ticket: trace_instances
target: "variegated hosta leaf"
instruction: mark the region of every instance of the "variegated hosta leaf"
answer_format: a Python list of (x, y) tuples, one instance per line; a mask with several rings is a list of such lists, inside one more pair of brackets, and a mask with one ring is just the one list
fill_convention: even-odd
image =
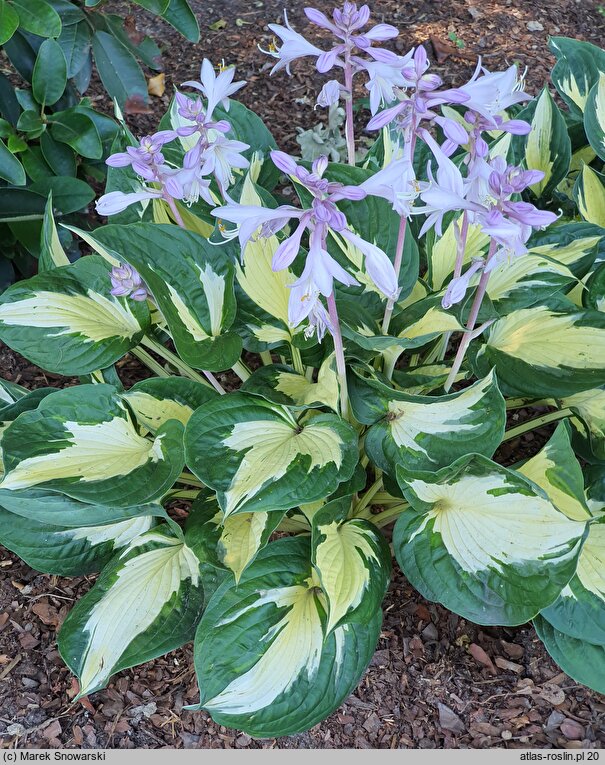
[(284, 510), (325, 497), (335, 491), (339, 484), (351, 477), (358, 460), (357, 437), (354, 428), (334, 414), (313, 415), (299, 424), (285, 408), (271, 404), (256, 396), (236, 393), (204, 405), (197, 410), (188, 423), (185, 434), (186, 463), (204, 484), (216, 490), (218, 502), (227, 517), (234, 512)]
[(462, 332), (464, 328), (456, 316), (451, 311), (447, 311), (441, 308), (441, 296), (431, 296), (414, 304), (393, 317), (391, 331), (397, 335), (397, 343), (403, 349), (408, 349), (420, 347), (437, 338), (445, 332)]
[(145, 304), (111, 296), (110, 268), (100, 257), (90, 256), (79, 260), (72, 265), (57, 268), (13, 285), (0, 296), (0, 339), (34, 363), (50, 371), (64, 375), (84, 374), (111, 365), (139, 343), (145, 330), (149, 327), (149, 312)]
[(586, 280), (586, 289), (583, 296), (583, 302), (586, 307), (605, 312), (605, 263), (601, 263)]
[(293, 409), (316, 408), (326, 406), (336, 411), (338, 410), (339, 392), (338, 378), (336, 368), (335, 354), (331, 354), (322, 363), (318, 373), (317, 383), (310, 381), (303, 375), (296, 373), (288, 367), (281, 365), (270, 365), (262, 367), (255, 371), (242, 387), (245, 392), (261, 396), (271, 402), (287, 406)]
[[(428, 256), (428, 281), (432, 289), (436, 291), (447, 285), (449, 275), (453, 274), (456, 260), (457, 244), (454, 226), (461, 227), (461, 219), (455, 219), (445, 230), (443, 236), (435, 240)], [(489, 245), (489, 237), (483, 233), (480, 226), (472, 224), (468, 226), (465, 251), (462, 264), (467, 264), (474, 258), (483, 257)]]
[[(259, 351), (292, 341), (295, 334), (299, 334), (303, 327), (297, 330), (290, 327), (288, 316), (288, 304), (290, 293), (288, 286), (298, 278), (288, 269), (273, 272), (272, 265), (273, 256), (279, 245), (279, 239), (274, 235), (269, 237), (252, 237), (244, 250), (242, 263), (236, 262), (237, 296), (238, 300), (237, 327), (244, 340), (246, 347), (253, 351)], [(262, 205), (261, 198), (248, 174), (244, 182), (239, 204), (248, 205)]]
[(529, 188), (536, 197), (550, 198), (551, 193), (568, 172), (571, 159), (571, 144), (565, 119), (549, 92), (546, 85), (538, 98), (533, 100), (519, 113), (518, 118), (531, 123), (531, 132), (526, 136), (518, 136), (513, 142), (516, 160), (524, 160), (527, 167), (542, 171), (544, 178)]
[[(327, 634), (344, 623), (369, 621), (379, 608), (388, 586), (391, 568), (391, 553), (386, 540), (373, 524), (363, 519), (346, 519), (350, 498), (343, 502), (335, 501), (323, 506), (313, 517), (312, 546), (312, 560), (327, 600), (328, 619), (326, 629)], [(344, 504), (344, 512), (339, 511)]]
[(541, 614), (534, 618), (533, 622), (537, 633), (544, 644), (548, 652), (565, 673), (575, 680), (601, 693), (605, 693), (605, 644), (592, 644), (588, 640), (575, 638), (553, 627)]
[[(141, 534), (147, 532), (155, 524), (154, 515), (164, 515), (162, 507), (149, 505), (147, 512), (142, 508), (121, 509), (122, 519), (103, 524), (96, 523), (97, 514), (95, 506), (87, 506), (57, 494), (48, 498), (55, 505), (55, 512), (44, 509), (43, 496), (31, 497), (21, 496), (17, 504), (22, 508), (25, 503), (31, 512), (9, 513), (13, 505), (9, 494), (31, 494), (27, 492), (0, 491), (0, 542), (18, 555), (30, 566), (38, 571), (64, 576), (81, 575), (100, 570), (111, 558), (115, 551), (124, 547)], [(65, 510), (79, 505), (79, 516), (88, 514), (90, 518), (88, 525), (75, 526), (72, 520), (68, 525), (37, 520), (37, 516), (58, 515), (56, 506), (61, 503), (61, 515), (65, 515)], [(81, 511), (87, 509), (88, 513)]]
[(600, 71), (598, 80), (593, 86), (589, 94), (584, 113), (584, 124), (587, 137), (593, 149), (601, 159), (605, 159), (605, 71)]
[(241, 339), (233, 332), (228, 331), (234, 321), (236, 308), (233, 287), (234, 269), (231, 245), (214, 246), (201, 236), (174, 226), (141, 223), (127, 226), (107, 226), (95, 231), (96, 239), (119, 254), (121, 259), (137, 269), (149, 287), (167, 323), (179, 354), (185, 362), (197, 368), (218, 371), (231, 367), (239, 357), (241, 350)]
[(7, 405), (11, 405), (28, 393), (27, 389), (17, 384), (4, 379), (0, 378), (0, 406), (3, 407)]
[(237, 583), (248, 565), (253, 561), (257, 554), (268, 542), (271, 535), (279, 524), (284, 514), (283, 512), (261, 512), (239, 513), (225, 517), (223, 512), (217, 504), (215, 496), (198, 498), (191, 507), (187, 526), (195, 529), (195, 534), (203, 551), (201, 557), (211, 565), (233, 573)]
[(568, 267), (574, 276), (579, 279), (588, 274), (596, 259), (605, 257), (605, 240), (602, 229), (598, 226), (586, 222), (562, 223), (542, 231), (535, 232), (530, 241), (530, 255), (545, 256)]
[(487, 331), (487, 341), (476, 354), (476, 365), (479, 373), (484, 373), (494, 365), (500, 381), (504, 383), (509, 391), (517, 394), (537, 397), (566, 396), (605, 383), (605, 315), (599, 312), (552, 308), (541, 305), (532, 308), (517, 310), (493, 323)]
[(598, 643), (605, 647), (605, 518), (601, 517), (589, 524), (588, 534), (581, 551), (576, 572), (555, 603), (541, 612), (543, 616), (556, 629), (574, 638), (591, 643)]
[[(557, 402), (561, 408), (569, 408), (578, 416), (585, 427), (589, 438), (591, 453), (599, 460), (605, 461), (605, 387), (585, 391), (561, 399)], [(580, 424), (571, 419), (571, 424), (575, 427)]]
[(598, 81), (600, 72), (605, 72), (605, 52), (595, 45), (570, 38), (560, 37), (552, 37), (549, 41), (549, 47), (556, 57), (557, 61), (551, 73), (552, 81), (562, 98), (568, 105), (573, 113), (581, 118), (585, 108), (591, 88)]
[(575, 572), (586, 523), (571, 520), (556, 509), (541, 490), (519, 473), (501, 466), (480, 455), (470, 455), (435, 473), (408, 472), (398, 465), (397, 476), (404, 495), (413, 507), (398, 519), (394, 532), (393, 543), (396, 557), (406, 576), (425, 598), (439, 602), (464, 617), (480, 624), (516, 625), (525, 622), (554, 601)]
[(151, 378), (138, 382), (122, 395), (122, 399), (126, 402), (134, 414), (139, 425), (152, 432), (156, 432), (160, 427), (170, 420), (178, 420), (184, 427), (195, 410), (204, 403), (215, 398), (219, 395), (213, 388), (183, 377), (171, 377), (167, 378)]
[(102, 572), (93, 588), (77, 604), (68, 615), (59, 633), (58, 646), (64, 661), (79, 679), (81, 696), (87, 695), (106, 686), (111, 676), (122, 669), (145, 662), (176, 648), (191, 640), (204, 605), (204, 595), (200, 577), (200, 562), (186, 541), (171, 536), (167, 526), (161, 526), (133, 540), (127, 548), (116, 555)]
[[(427, 394), (443, 386), (447, 379), (452, 368), (447, 363), (435, 363), (431, 364), (420, 365), (416, 367), (408, 367), (402, 370), (396, 369), (393, 373), (393, 381), (398, 388), (410, 394)], [(454, 382), (459, 382), (465, 379), (469, 376), (469, 372), (465, 370), (461, 369), (457, 375)]]
[(605, 227), (605, 179), (603, 175), (585, 164), (579, 174), (574, 187), (573, 194), (581, 216), (587, 222), (603, 227)]
[(391, 336), (381, 335), (377, 321), (369, 317), (360, 306), (354, 304), (343, 311), (341, 316), (343, 337), (351, 340), (365, 350), (384, 352), (388, 351), (398, 357), (406, 349), (418, 348), (441, 336), (445, 332), (459, 332), (464, 330), (457, 317), (451, 312), (441, 309), (441, 296), (431, 296), (414, 303), (399, 313), (394, 314), (390, 327)]
[(42, 227), (40, 246), (40, 253), (38, 259), (38, 273), (42, 273), (57, 267), (71, 264), (60, 241), (53, 215), (52, 192), (50, 192), (46, 203)]
[(457, 458), (473, 452), (491, 456), (501, 442), (506, 420), (505, 402), (499, 390), (493, 373), (462, 391), (443, 396), (416, 396), (395, 390), (376, 379), (362, 379), (358, 373), (351, 376), (350, 394), (353, 411), (358, 421), (371, 425), (365, 435), (365, 450), (370, 459), (381, 469), (394, 475), (396, 464), (404, 465), (411, 470), (433, 470), (448, 465)]
[(546, 494), (554, 506), (572, 520), (585, 521), (589, 519), (590, 515), (585, 498), (583, 473), (572, 448), (566, 424), (560, 423), (550, 439), (540, 452), (519, 467), (518, 471), (539, 486)]
[[(503, 263), (492, 270), (487, 288), (487, 294), (492, 301), (497, 312), (504, 315), (513, 311), (531, 306), (548, 298), (555, 293), (575, 285), (577, 281), (570, 269), (561, 262), (539, 254), (532, 250), (523, 257)], [(471, 286), (478, 286), (479, 278), (471, 280)]]
[(207, 710), (217, 723), (242, 730), (256, 737), (269, 737), (286, 735), (308, 729), (336, 709), (353, 690), (371, 658), (379, 635), (381, 616), (380, 610), (364, 623), (350, 623), (337, 628), (325, 637), (325, 597), (312, 573), (309, 540), (299, 537), (279, 540), (268, 545), (244, 573), (238, 585), (228, 580), (216, 591), (206, 609), (195, 638), (195, 664), (201, 695), (199, 707)]
[(6, 474), (0, 484), (0, 488), (12, 490), (35, 487), (50, 488), (81, 500), (123, 507), (148, 502), (160, 496), (173, 484), (183, 468), (182, 424), (170, 420), (158, 430), (154, 438), (145, 438), (138, 433), (126, 407), (112, 386), (87, 384), (57, 391), (47, 396), (34, 411), (24, 412), (3, 432), (2, 447)]

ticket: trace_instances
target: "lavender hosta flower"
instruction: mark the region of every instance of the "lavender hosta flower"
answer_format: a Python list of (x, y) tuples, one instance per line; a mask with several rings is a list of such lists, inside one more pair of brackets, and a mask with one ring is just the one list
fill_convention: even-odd
[(355, 56), (354, 61), (369, 74), (369, 79), (365, 86), (370, 95), (370, 111), (374, 116), (381, 105), (392, 103), (396, 97), (396, 89), (406, 86), (406, 81), (401, 71), (402, 65), (405, 65), (407, 57), (411, 55), (411, 51), (406, 57), (402, 57), (400, 61), (393, 65), (379, 61), (363, 61)]
[(470, 210), (479, 210), (483, 209), (474, 202), (467, 199), (468, 186), (459, 169), (446, 155), (429, 133), (423, 130), (422, 137), (437, 161), (438, 168), (434, 177), (430, 164), (428, 168), (429, 186), (419, 193), (425, 207), (417, 207), (413, 210), (413, 214), (426, 214), (427, 218), (418, 235), (422, 237), (430, 228), (434, 227), (437, 234), (441, 237), (444, 216), (449, 212), (465, 209)]
[(224, 197), (226, 191), (234, 181), (233, 168), (244, 169), (251, 163), (241, 154), (251, 147), (247, 144), (238, 140), (228, 139), (221, 133), (217, 133), (214, 138), (204, 150), (201, 160), (201, 172), (206, 175), (213, 174)]
[(416, 199), (427, 184), (417, 181), (413, 165), (408, 158), (404, 157), (391, 162), (364, 182), (359, 186), (369, 195), (380, 197), (390, 202), (394, 210), (402, 217), (409, 217)]
[(448, 286), (442, 299), (442, 307), (446, 310), (459, 303), (463, 300), (469, 287), (471, 278), (479, 271), (484, 268), (485, 263), (483, 259), (475, 259), (465, 273), (459, 277), (453, 278)]
[(380, 60), (387, 62), (397, 60), (397, 55), (389, 51), (371, 48), (374, 42), (383, 42), (397, 37), (399, 33), (396, 28), (388, 24), (379, 24), (360, 34), (361, 29), (369, 23), (370, 11), (368, 5), (362, 5), (358, 10), (355, 3), (346, 1), (341, 9), (334, 9), (331, 22), (324, 13), (317, 9), (311, 8), (305, 8), (305, 14), (311, 23), (329, 31), (344, 42), (337, 45), (330, 51), (324, 54), (322, 60), (317, 62), (318, 71), (322, 72), (329, 71), (337, 62), (338, 57), (355, 47)]
[(114, 266), (110, 273), (110, 279), (112, 286), (110, 293), (115, 296), (122, 297), (127, 297), (138, 302), (142, 302), (148, 299), (148, 290), (139, 273), (131, 266), (127, 264), (122, 264), (119, 266)]
[(161, 152), (163, 145), (175, 139), (175, 132), (170, 130), (158, 132), (150, 136), (146, 136), (141, 139), (138, 147), (127, 146), (126, 151), (112, 154), (106, 160), (107, 165), (113, 167), (122, 167), (131, 166), (137, 174), (146, 180), (154, 180), (154, 167), (164, 164), (164, 158)]
[(233, 82), (235, 71), (235, 67), (229, 67), (222, 70), (217, 76), (211, 62), (207, 59), (203, 59), (200, 72), (200, 81), (187, 81), (181, 85), (191, 87), (201, 91), (207, 100), (205, 119), (210, 122), (214, 109), (221, 103), (225, 111), (229, 111), (229, 97), (242, 88), (247, 83), (244, 81)]
[(143, 201), (155, 198), (162, 198), (163, 194), (162, 190), (152, 189), (145, 189), (138, 192), (126, 193), (118, 191), (113, 191), (101, 196), (95, 203), (95, 207), (98, 214), (104, 216), (111, 216), (122, 212), (131, 205)]
[(291, 74), (290, 69), (290, 64), (297, 59), (310, 56), (317, 59), (324, 54), (324, 51), (309, 42), (300, 34), (292, 29), (288, 21), (287, 13), (284, 9), (284, 18), (285, 26), (274, 24), (269, 24), (269, 29), (281, 39), (282, 46), (278, 47), (274, 44), (267, 50), (263, 52), (278, 60), (271, 71), (271, 75), (284, 68), (288, 74)]
[(333, 333), (334, 329), (329, 315), (320, 298), (320, 291), (312, 281), (310, 281), (291, 286), (291, 293), (288, 308), (288, 321), (293, 326), (297, 326), (307, 318), (308, 324), (304, 331), (304, 336), (308, 339), (315, 334), (318, 342), (322, 342), (326, 332)]
[(324, 84), (317, 98), (316, 105), (325, 108), (335, 105), (339, 102), (342, 87), (338, 81), (334, 80), (331, 80)]
[(426, 73), (429, 65), (427, 54), (422, 45), (405, 55), (406, 61), (400, 73), (404, 83), (402, 87), (393, 93), (400, 99), (399, 103), (375, 115), (367, 125), (367, 130), (379, 130), (395, 120), (399, 126), (406, 134), (406, 140), (411, 140), (413, 134), (424, 119), (430, 121), (440, 116), (433, 110), (438, 106), (445, 104), (460, 104), (468, 100), (468, 96), (459, 89), (437, 90), (442, 84), (441, 78), (437, 75)]
[(465, 108), (482, 116), (491, 129), (502, 129), (502, 120), (499, 125), (495, 118), (511, 106), (532, 99), (529, 95), (522, 90), (523, 84), (522, 79), (519, 79), (516, 65), (512, 65), (506, 71), (489, 73), (482, 65), (479, 60), (476, 70), (468, 83), (457, 89), (467, 97), (464, 103)]
[(181, 200), (188, 204), (196, 203), (200, 197), (212, 207), (216, 204), (210, 190), (210, 180), (206, 178), (200, 165), (202, 153), (202, 145), (199, 141), (194, 148), (185, 154), (183, 162), (183, 168), (170, 175), (165, 181), (164, 188), (172, 198)]
[(227, 133), (231, 128), (230, 123), (225, 120), (213, 121), (208, 119), (206, 108), (201, 98), (192, 99), (176, 90), (175, 99), (178, 108), (176, 113), (193, 124), (180, 127), (176, 129), (175, 133), (181, 137), (186, 137), (192, 135), (196, 132), (204, 133), (204, 131), (213, 130), (223, 133)]
[(328, 298), (332, 293), (334, 280), (349, 286), (359, 284), (327, 251), (327, 238), (330, 233), (339, 235), (361, 251), (364, 256), (366, 270), (380, 291), (388, 298), (396, 297), (399, 291), (396, 275), (392, 264), (384, 252), (375, 245), (362, 239), (350, 229), (345, 216), (336, 206), (336, 202), (344, 199), (361, 201), (367, 194), (362, 188), (329, 181), (323, 177), (329, 161), (325, 155), (314, 161), (310, 171), (300, 166), (289, 155), (275, 150), (270, 156), (276, 166), (306, 188), (313, 197), (310, 208), (303, 210), (289, 206), (282, 206), (272, 210), (253, 206), (227, 205), (212, 211), (213, 216), (235, 223), (239, 226), (239, 239), (243, 250), (252, 236), (260, 230), (260, 236), (269, 236), (281, 230), (292, 217), (298, 220), (296, 228), (279, 246), (274, 254), (272, 266), (275, 272), (289, 267), (299, 253), (303, 234), (309, 232), (309, 249), (302, 275), (291, 286), (292, 290), (289, 303), (290, 316), (295, 325), (308, 315), (320, 294)]

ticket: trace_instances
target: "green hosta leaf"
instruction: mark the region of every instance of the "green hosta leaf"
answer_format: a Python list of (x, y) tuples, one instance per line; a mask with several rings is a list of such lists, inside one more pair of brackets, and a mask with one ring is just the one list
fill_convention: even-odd
[(562, 632), (554, 627), (543, 616), (537, 616), (533, 621), (538, 635), (544, 644), (548, 652), (565, 673), (575, 680), (601, 693), (605, 693), (605, 645), (593, 644), (584, 639), (577, 639)]
[(167, 527), (163, 526), (137, 538), (111, 561), (101, 574), (92, 590), (82, 598), (68, 615), (60, 631), (58, 645), (64, 661), (79, 678), (81, 697), (105, 687), (111, 675), (120, 670), (150, 660), (190, 641), (204, 605), (204, 595), (200, 579), (200, 562), (186, 542), (170, 536)]
[(605, 159), (605, 70), (599, 73), (599, 79), (593, 86), (589, 94), (585, 108), (584, 119), (584, 124), (587, 137), (592, 147), (596, 153), (601, 159)]
[(590, 517), (584, 494), (584, 480), (582, 470), (576, 458), (570, 442), (569, 435), (565, 424), (560, 423), (551, 438), (541, 451), (518, 468), (518, 471), (539, 486), (547, 495), (554, 506), (572, 520), (585, 521)]
[(19, 26), (19, 16), (11, 4), (5, 0), (0, 0), (0, 45), (3, 45), (9, 41)]
[[(243, 337), (247, 348), (254, 351), (263, 350), (292, 341), (297, 331), (290, 327), (288, 316), (288, 304), (290, 293), (288, 286), (298, 278), (287, 268), (275, 273), (271, 266), (273, 256), (280, 243), (276, 236), (251, 238), (244, 251), (242, 264), (236, 263), (236, 275), (238, 287), (238, 330)], [(261, 205), (261, 199), (248, 173), (243, 185), (240, 203), (247, 205)]]
[(21, 186), (25, 185), (27, 180), (23, 166), (19, 160), (7, 147), (4, 141), (0, 140), (0, 177), (12, 185)]
[[(77, 576), (100, 570), (111, 558), (114, 552), (128, 545), (131, 541), (149, 530), (154, 524), (153, 515), (140, 515), (105, 525), (74, 527), (43, 523), (23, 515), (16, 515), (5, 509), (3, 499), (0, 495), (0, 543), (20, 556), (27, 564), (38, 571), (64, 576)], [(18, 493), (0, 491), (0, 494)]]
[(95, 239), (120, 255), (121, 259), (135, 267), (142, 276), (152, 292), (173, 336), (177, 350), (184, 361), (197, 368), (219, 372), (230, 367), (239, 359), (242, 345), (239, 336), (229, 331), (235, 316), (235, 300), (233, 291), (234, 269), (232, 260), (221, 250), (199, 235), (168, 225), (139, 223), (127, 226), (107, 226), (95, 232)]
[(338, 411), (339, 390), (335, 356), (332, 354), (324, 360), (319, 368), (317, 382), (311, 382), (303, 375), (293, 372), (289, 367), (281, 365), (272, 365), (264, 366), (255, 371), (242, 387), (243, 391), (261, 396), (271, 402), (287, 406), (294, 409), (318, 408), (325, 405), (335, 411)]
[(52, 195), (52, 191), (49, 195), (44, 214), (40, 247), (40, 255), (38, 261), (38, 272), (42, 273), (64, 265), (69, 265), (70, 261), (64, 251), (59, 238), (53, 214)]
[(17, 11), (19, 18), (19, 24), (22, 29), (35, 35), (43, 37), (57, 37), (61, 32), (62, 25), (60, 16), (52, 6), (44, 0), (11, 0), (12, 7)]
[(214, 593), (197, 631), (194, 650), (196, 670), (202, 694), (199, 707), (208, 710), (217, 723), (243, 730), (253, 736), (266, 737), (286, 735), (310, 728), (339, 706), (355, 687), (374, 651), (381, 623), (380, 611), (364, 624), (345, 624), (324, 637), (325, 597), (318, 589), (311, 570), (309, 540), (301, 538), (280, 540), (267, 546), (243, 575), (238, 585), (228, 580)]
[(394, 474), (396, 465), (403, 465), (410, 470), (433, 470), (448, 465), (454, 460), (472, 452), (492, 456), (501, 441), (506, 420), (505, 403), (492, 372), (487, 377), (460, 392), (436, 397), (410, 395), (393, 389), (376, 379), (363, 379), (357, 374), (351, 376), (351, 403), (356, 419), (371, 426), (365, 435), (365, 450), (370, 459), (382, 470)]
[[(561, 408), (569, 408), (578, 416), (585, 427), (590, 441), (591, 451), (597, 459), (605, 461), (605, 388), (593, 389), (560, 399), (558, 403)], [(574, 418), (570, 422), (575, 426)]]
[(0, 485), (0, 489), (51, 488), (64, 493), (73, 498), (124, 507), (150, 501), (162, 495), (175, 481), (183, 468), (182, 437), (182, 424), (171, 420), (159, 429), (152, 440), (139, 435), (124, 404), (112, 386), (87, 384), (58, 391), (46, 397), (34, 411), (24, 413), (3, 432), (2, 445), (6, 473)]
[(140, 99), (143, 103), (147, 103), (148, 99), (146, 80), (136, 60), (126, 47), (113, 36), (106, 32), (96, 30), (92, 38), (92, 46), (96, 65), (101, 79), (105, 88), (111, 97), (116, 99), (122, 109), (128, 100), (134, 98)]
[(402, 492), (413, 508), (399, 518), (395, 527), (393, 541), (396, 557), (406, 576), (425, 598), (439, 602), (464, 617), (480, 624), (520, 625), (554, 601), (575, 571), (586, 524), (569, 519), (555, 508), (540, 489), (519, 473), (501, 466), (479, 455), (470, 455), (435, 473), (412, 473), (398, 466), (397, 476)]
[(555, 603), (543, 611), (541, 615), (556, 629), (573, 638), (590, 643), (597, 643), (605, 647), (605, 518), (600, 518), (590, 524), (588, 534), (581, 551), (576, 572), (569, 583), (562, 591)]
[(548, 197), (568, 172), (571, 159), (571, 144), (564, 116), (554, 102), (546, 85), (538, 98), (532, 101), (519, 113), (518, 118), (531, 123), (531, 131), (527, 136), (517, 137), (514, 142), (517, 160), (524, 159), (527, 167), (544, 172), (544, 178), (529, 188), (537, 198)]
[(46, 106), (55, 104), (63, 94), (67, 83), (67, 63), (62, 49), (56, 40), (47, 39), (40, 45), (33, 71), (32, 86), (33, 95), (39, 104)]
[(187, 464), (203, 483), (216, 490), (219, 503), (227, 516), (235, 512), (286, 510), (303, 503), (322, 499), (336, 490), (339, 484), (351, 477), (358, 460), (357, 437), (353, 428), (336, 415), (324, 414), (313, 416), (298, 423), (287, 410), (251, 395), (236, 393), (204, 405), (195, 412), (187, 425), (185, 437)]
[(391, 554), (388, 544), (380, 532), (368, 521), (360, 519), (345, 520), (350, 501), (344, 503), (344, 513), (334, 512), (332, 508), (337, 504), (338, 500), (324, 506), (313, 517), (312, 548), (312, 560), (327, 600), (328, 621), (326, 627), (326, 634), (345, 623), (355, 622), (368, 623), (379, 609), (387, 589), (391, 568)]
[(578, 176), (573, 192), (574, 198), (581, 216), (588, 222), (605, 228), (605, 180), (603, 175), (594, 170), (589, 165), (583, 165), (582, 170)]
[(168, 378), (152, 378), (138, 382), (122, 395), (122, 399), (127, 403), (141, 426), (154, 433), (168, 421), (175, 420), (186, 425), (194, 411), (204, 403), (217, 397), (218, 393), (212, 388), (195, 381), (182, 377), (172, 377)]
[(538, 306), (533, 308), (517, 310), (497, 321), (489, 328), (487, 341), (478, 352), (476, 359), (478, 369), (486, 370), (495, 365), (499, 381), (504, 382), (509, 390), (519, 394), (536, 397), (567, 396), (605, 383), (605, 315), (595, 311), (576, 311), (568, 309), (552, 309), (546, 306)]
[(110, 295), (109, 266), (98, 256), (90, 256), (79, 260), (73, 265), (60, 267), (12, 286), (0, 296), (0, 339), (34, 363), (50, 371), (65, 375), (84, 374), (110, 365), (138, 344), (149, 323), (149, 313), (145, 304)]

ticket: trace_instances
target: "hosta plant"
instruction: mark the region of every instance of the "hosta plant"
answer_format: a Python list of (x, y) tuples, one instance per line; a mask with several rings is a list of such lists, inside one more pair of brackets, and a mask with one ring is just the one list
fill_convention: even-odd
[[(204, 60), (199, 81), (185, 83), (156, 132), (110, 156), (108, 186), (96, 209), (114, 220), (91, 233), (71, 228), (95, 253), (68, 265), (51, 215), (46, 220), (49, 248), (40, 275), (11, 287), (0, 299), (0, 339), (43, 369), (81, 379), (78, 385), (29, 392), (7, 381), (0, 390), (3, 476), (0, 486), (0, 540), (35, 569), (64, 576), (100, 572), (91, 590), (72, 608), (59, 633), (59, 650), (79, 682), (81, 697), (104, 688), (115, 673), (193, 641), (200, 704), (218, 722), (263, 738), (305, 730), (327, 716), (353, 691), (372, 656), (381, 627), (381, 604), (389, 582), (392, 555), (420, 594), (479, 624), (515, 626), (532, 619), (549, 652), (570, 676), (605, 693), (605, 316), (597, 277), (579, 287), (604, 258), (604, 230), (570, 203), (562, 211), (554, 196), (534, 194), (547, 175), (532, 165), (532, 141), (548, 152), (554, 134), (528, 118), (539, 103), (526, 94), (514, 68), (492, 74), (479, 66), (468, 84), (445, 90), (420, 47), (401, 57), (380, 46), (398, 34), (390, 25), (368, 26), (369, 10), (348, 2), (330, 18), (306, 8), (309, 21), (334, 33), (335, 47), (320, 50), (290, 26), (273, 25), (275, 70), (291, 67), (299, 56), (313, 57), (320, 73), (334, 72), (318, 98), (322, 106), (344, 102), (348, 165), (320, 156), (310, 164), (280, 152), (261, 119), (231, 98), (244, 84)], [(351, 91), (357, 81), (368, 90), (374, 145), (357, 167)], [(504, 465), (499, 445), (541, 427), (536, 452)], [(130, 353), (149, 369), (146, 378), (125, 388), (119, 361)], [(521, 423), (514, 412), (533, 408), (536, 416)]]

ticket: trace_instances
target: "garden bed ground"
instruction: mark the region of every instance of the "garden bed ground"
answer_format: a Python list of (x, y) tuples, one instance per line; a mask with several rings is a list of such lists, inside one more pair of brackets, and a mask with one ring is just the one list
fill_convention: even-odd
[[(568, 679), (550, 659), (529, 624), (518, 628), (480, 628), (422, 599), (397, 571), (385, 602), (385, 619), (376, 655), (355, 693), (330, 718), (306, 733), (282, 739), (259, 741), (215, 725), (206, 714), (182, 711), (183, 706), (198, 699), (190, 646), (137, 668), (119, 673), (105, 691), (71, 707), (75, 686), (56, 649), (56, 630), (74, 601), (92, 585), (94, 577), (65, 579), (37, 574), (4, 550), (0, 550), (0, 747), (342, 748), (543, 747), (568, 748), (605, 747), (605, 699)], [(402, 30), (401, 50), (425, 42), (437, 70), (449, 85), (469, 78), (479, 54), (491, 70), (516, 62), (527, 67), (528, 90), (533, 93), (545, 82), (552, 59), (545, 53), (548, 34), (571, 36), (604, 44), (605, 18), (597, 2), (553, 0), (547, 5), (529, 0), (459, 0), (451, 4), (436, 0), (374, 0), (374, 20), (393, 23)], [(201, 42), (196, 46), (185, 43), (173, 30), (136, 8), (137, 29), (150, 34), (164, 47), (166, 93), (152, 100), (151, 113), (128, 115), (129, 124), (138, 135), (153, 131), (171, 96), (173, 85), (195, 76), (202, 56), (236, 64), (239, 76), (249, 81), (241, 99), (265, 119), (282, 148), (296, 150), (294, 125), (310, 128), (319, 117), (312, 107), (320, 82), (308, 65), (294, 66), (294, 78), (268, 78), (269, 65), (256, 46), (267, 46), (271, 36), (265, 25), (281, 20), (282, 1), (198, 0), (193, 5), (202, 26)], [(31, 388), (67, 384), (62, 378), (43, 373), (7, 349), (0, 349), (0, 376)], [(499, 456), (508, 465), (535, 452), (548, 434), (544, 431), (509, 442)], [(128, 383), (145, 376), (135, 359), (120, 367), (121, 378)], [(291, 3), (290, 23), (303, 30), (302, 4)], [(447, 56), (450, 31), (465, 43), (464, 48)], [(98, 108), (111, 109), (100, 88), (92, 91)], [(327, 12), (331, 4), (322, 0), (313, 4)], [(118, 11), (128, 12), (126, 5), (113, 4)]]

